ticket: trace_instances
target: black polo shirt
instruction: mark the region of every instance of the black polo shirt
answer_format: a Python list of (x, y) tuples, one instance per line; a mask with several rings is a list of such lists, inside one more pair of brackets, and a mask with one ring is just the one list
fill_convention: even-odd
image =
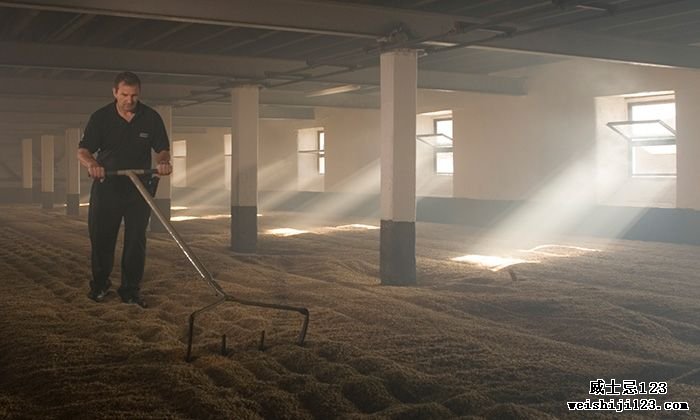
[(117, 110), (115, 101), (94, 112), (89, 119), (79, 146), (97, 154), (96, 161), (107, 170), (134, 169), (151, 169), (151, 149), (157, 153), (166, 150), (170, 150), (168, 136), (162, 119), (156, 110), (138, 101), (133, 119), (129, 122), (120, 116)]

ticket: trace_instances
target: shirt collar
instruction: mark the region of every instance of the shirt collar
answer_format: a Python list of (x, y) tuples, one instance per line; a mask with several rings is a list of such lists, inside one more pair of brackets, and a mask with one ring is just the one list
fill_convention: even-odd
[[(143, 108), (141, 101), (137, 101), (136, 107), (134, 111), (134, 116), (132, 119), (133, 122), (133, 119), (139, 116)], [(121, 118), (121, 116), (118, 111), (117, 108), (117, 103), (116, 98), (113, 102), (113, 108), (114, 112), (117, 117)]]

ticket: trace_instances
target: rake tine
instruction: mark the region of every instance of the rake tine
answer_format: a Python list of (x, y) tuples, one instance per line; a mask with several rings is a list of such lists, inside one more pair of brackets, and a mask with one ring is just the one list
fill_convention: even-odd
[[(195, 318), (201, 313), (211, 309), (226, 301), (234, 302), (246, 306), (250, 306), (287, 311), (298, 312), (305, 317), (297, 341), (300, 346), (304, 344), (309, 322), (309, 312), (307, 308), (239, 299), (227, 294), (180, 236), (169, 221), (158, 208), (153, 198), (141, 181), (136, 175), (143, 174), (154, 174), (158, 171), (154, 169), (126, 169), (128, 170), (110, 171), (106, 175), (128, 176), (156, 216), (199, 274), (215, 292), (221, 298), (213, 303), (195, 311), (189, 316), (189, 326), (187, 350), (185, 361), (191, 362)], [(222, 354), (226, 353), (226, 335), (222, 336)], [(264, 346), (264, 334), (260, 344)]]
[(185, 360), (189, 363), (191, 361), (192, 341), (193, 343), (194, 327), (195, 317), (201, 313), (209, 310), (213, 308), (226, 301), (226, 297), (225, 296), (213, 303), (197, 310), (190, 314), (189, 319), (189, 326), (188, 343), (187, 352)]
[(192, 344), (194, 328), (194, 314), (189, 315), (189, 329), (188, 340), (187, 351), (185, 359), (186, 362), (191, 362), (191, 358)]
[(304, 320), (298, 338), (298, 344), (299, 346), (303, 346), (305, 341), (305, 338), (307, 333), (309, 322), (309, 311), (304, 308), (305, 312), (303, 313), (304, 317)]

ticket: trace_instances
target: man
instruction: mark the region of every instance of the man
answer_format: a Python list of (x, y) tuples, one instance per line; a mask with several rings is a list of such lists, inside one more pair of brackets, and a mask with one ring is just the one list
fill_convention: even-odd
[[(78, 158), (94, 180), (91, 189), (88, 223), (91, 245), (92, 278), (88, 298), (101, 303), (108, 294), (111, 284), (109, 277), (113, 267), (115, 247), (122, 219), (124, 220), (124, 243), (121, 264), (121, 283), (118, 292), (123, 302), (138, 305), (145, 308), (146, 304), (140, 295), (140, 286), (144, 270), (146, 245), (146, 231), (151, 209), (128, 177), (123, 176), (105, 177), (106, 171), (125, 169), (151, 169), (151, 150), (156, 152), (157, 171), (159, 175), (167, 175), (171, 173), (169, 142), (163, 121), (157, 112), (139, 101), (141, 84), (138, 76), (130, 72), (122, 72), (115, 77), (113, 89), (114, 101), (92, 114), (79, 144)], [(140, 178), (147, 183), (151, 176)]]

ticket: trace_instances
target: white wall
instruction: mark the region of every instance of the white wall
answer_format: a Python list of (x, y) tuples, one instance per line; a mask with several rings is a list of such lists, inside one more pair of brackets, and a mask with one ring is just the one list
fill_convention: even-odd
[[(321, 191), (378, 194), (380, 188), (379, 167), (380, 145), (380, 118), (378, 109), (353, 109), (317, 108), (317, 118), (312, 121), (261, 121), (261, 148), (260, 153), (261, 165), (275, 170), (260, 170), (265, 174), (259, 183), (268, 183), (260, 190), (289, 190), (294, 183), (289, 180), (297, 178), (297, 189), (304, 191)], [(452, 177), (434, 174), (432, 148), (419, 145), (417, 166), (418, 195), (452, 196)], [(301, 140), (305, 149), (316, 148), (316, 131), (322, 128), (325, 132), (326, 162), (326, 174), (322, 176), (316, 172), (316, 154), (296, 154)], [(432, 132), (432, 117), (417, 117), (418, 131)]]
[(183, 140), (173, 139), (171, 146), (171, 154), (173, 171), (171, 177), (171, 185), (174, 187), (187, 187), (187, 140)]
[[(593, 102), (580, 99), (571, 101), (540, 93), (533, 93), (525, 97), (514, 97), (487, 95), (468, 95), (461, 107), (453, 109), (455, 132), (455, 144), (454, 149), (455, 163), (454, 188), (455, 196), (479, 199), (502, 200), (518, 200), (536, 198), (554, 199), (573, 191), (580, 195), (587, 195), (593, 200), (595, 188), (590, 182), (593, 172), (590, 163), (594, 142)], [(557, 183), (557, 188), (549, 191), (546, 197), (538, 196), (539, 191)]]
[[(579, 199), (604, 204), (645, 206), (672, 206), (700, 209), (700, 105), (700, 71), (647, 67), (587, 60), (571, 60), (563, 62), (528, 68), (519, 72), (528, 80), (528, 96), (516, 96), (418, 90), (417, 108), (419, 113), (449, 109), (454, 113), (454, 177), (440, 177), (433, 174), (432, 152), (418, 147), (417, 177), (418, 195), (451, 196), (493, 200), (552, 199), (568, 200), (574, 193)], [(380, 118), (378, 109), (317, 108), (315, 121), (261, 120), (259, 134), (259, 189), (269, 191), (299, 191), (298, 140), (299, 130), (322, 127), (326, 134), (326, 174), (316, 189), (331, 192), (379, 193)], [(606, 121), (623, 119), (621, 99), (612, 96), (646, 91), (675, 91), (677, 106), (678, 179), (629, 179), (627, 154), (623, 145), (605, 125)], [(224, 161), (223, 138), (231, 130), (217, 128), (198, 134), (176, 135), (187, 141), (188, 187), (224, 190)], [(417, 129), (433, 131), (430, 119), (418, 117)], [(22, 161), (18, 146), (7, 149), (13, 163)], [(60, 159), (56, 164), (57, 178), (64, 173)], [(37, 175), (41, 166), (37, 158), (34, 169)], [(65, 153), (57, 148), (56, 157)], [(56, 146), (63, 144), (57, 136)]]
[[(608, 202), (632, 205), (687, 208), (700, 209), (700, 190), (696, 187), (700, 181), (700, 142), (698, 138), (700, 131), (700, 123), (697, 116), (700, 115), (700, 71), (696, 70), (676, 69), (594, 62), (579, 60), (575, 76), (580, 78), (583, 86), (596, 96), (621, 95), (640, 92), (674, 91), (676, 102), (677, 177), (669, 179), (656, 178), (643, 180), (627, 178), (627, 182), (623, 184), (620, 196), (611, 198)], [(604, 123), (599, 119), (598, 124)]]
[(320, 108), (317, 111), (317, 125), (325, 129), (326, 158), (325, 191), (378, 194), (380, 190), (379, 163), (380, 151), (380, 121), (379, 110), (373, 109), (342, 109)]
[(224, 142), (223, 138), (225, 134), (230, 134), (230, 129), (218, 128), (209, 128), (203, 133), (176, 134), (176, 140), (186, 140), (187, 148), (187, 156), (186, 160), (187, 172), (187, 187), (194, 188), (222, 190), (225, 188), (224, 177)]
[[(592, 200), (605, 204), (671, 207), (676, 206), (700, 209), (700, 194), (698, 190), (700, 149), (695, 133), (699, 133), (700, 95), (697, 87), (700, 83), (700, 71), (657, 68), (583, 60), (571, 61), (531, 68), (527, 72), (529, 95), (521, 97), (454, 93), (445, 97), (443, 106), (452, 106), (455, 124), (455, 196), (483, 199), (542, 199), (541, 191), (547, 191), (546, 197), (570, 198), (574, 192), (580, 200), (590, 196)], [(627, 168), (628, 153), (612, 135), (617, 135), (604, 126), (607, 121), (625, 119), (626, 105), (600, 99), (605, 96), (675, 89), (677, 102), (678, 187), (674, 178), (632, 179)], [(438, 93), (425, 93), (431, 100), (440, 101)], [(606, 178), (613, 166), (617, 168), (611, 178)], [(558, 187), (554, 190), (546, 188), (553, 184)]]
[(692, 76), (692, 80), (676, 88), (676, 115), (677, 149), (678, 158), (677, 163), (678, 180), (677, 189), (677, 207), (684, 208), (700, 209), (700, 75), (696, 71)]
[(302, 128), (309, 127), (314, 121), (272, 120), (261, 120), (259, 126), (259, 151), (258, 174), (258, 189), (263, 190), (297, 190), (297, 131)]
[[(700, 112), (699, 94), (693, 90), (700, 80), (698, 72), (607, 63), (587, 60), (570, 61), (529, 68), (523, 73), (528, 79), (529, 94), (525, 96), (491, 95), (478, 93), (418, 91), (418, 112), (449, 109), (453, 111), (455, 173), (453, 177), (438, 176), (433, 173), (432, 151), (418, 145), (417, 179), (418, 195), (451, 196), (493, 200), (570, 200), (573, 194), (582, 203), (646, 206), (676, 206), (676, 182), (673, 178), (659, 179), (629, 179), (627, 150), (604, 124), (611, 120), (624, 119), (622, 102), (609, 96), (646, 91), (673, 90), (679, 92), (678, 109), (679, 185), (683, 185), (684, 206), (700, 208), (700, 194), (695, 187), (700, 181), (700, 170), (692, 163), (700, 160), (700, 147), (693, 137), (700, 129), (696, 126)], [(380, 120), (378, 109), (317, 108), (314, 121), (260, 121), (259, 185), (261, 190), (351, 192), (379, 193)], [(308, 134), (320, 127), (326, 132), (326, 174), (300, 182), (298, 144), (300, 130), (309, 129)], [(432, 132), (432, 118), (418, 116), (417, 122), (418, 131)], [(315, 169), (315, 154), (309, 156)]]

